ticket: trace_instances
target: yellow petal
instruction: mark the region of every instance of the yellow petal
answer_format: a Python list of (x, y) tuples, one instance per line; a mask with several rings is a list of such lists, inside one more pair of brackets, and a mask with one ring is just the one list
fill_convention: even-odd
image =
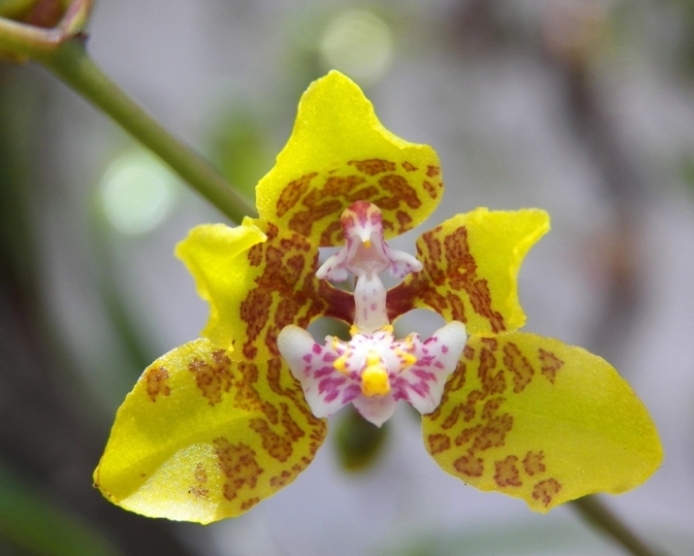
[(243, 225), (233, 228), (221, 224), (199, 226), (190, 231), (189, 236), (177, 245), (176, 254), (184, 262), (194, 278), (199, 295), (210, 303), (210, 317), (201, 335), (220, 347), (229, 348), (233, 345), (232, 359), (265, 360), (279, 355), (276, 346), (276, 336), (284, 326), (293, 323), (306, 328), (312, 319), (328, 311), (332, 300), (339, 300), (347, 310), (352, 303), (349, 295), (316, 278), (318, 249), (298, 234), (281, 231), (278, 227), (260, 220), (245, 219)]
[(119, 410), (104, 454), (94, 474), (95, 484), (107, 498), (126, 509), (148, 516), (207, 523), (227, 517), (237, 516), (291, 482), (312, 460), (326, 433), (326, 423), (314, 417), (306, 404), (300, 387), (279, 358), (259, 364), (232, 362), (225, 351), (217, 348), (207, 340), (200, 339), (174, 349), (147, 368)]
[(409, 276), (403, 283), (388, 293), (389, 312), (393, 318), (415, 307), (433, 308), (448, 320), (457, 320), (465, 323), (469, 334), (490, 335), (519, 328), (525, 323), (525, 315), (518, 299), (517, 276), (523, 259), (528, 251), (549, 229), (549, 215), (540, 209), (527, 209), (516, 211), (490, 211), (483, 207), (471, 212), (457, 215), (422, 235), (417, 242), (418, 258), (424, 265), (423, 271)]
[(646, 409), (630, 387), (605, 360), (581, 348), (567, 345), (557, 340), (515, 331), (492, 338), (471, 337), (458, 367), (447, 383), (442, 403), (436, 411), (423, 417), (424, 441), (428, 451), (445, 471), (480, 489), (497, 491), (524, 499), (533, 510), (545, 512), (558, 504), (596, 492), (620, 493), (640, 485), (656, 470), (662, 459), (662, 450), (656, 429)]
[(277, 159), (276, 165), (259, 183), (256, 190), (257, 205), (261, 218), (310, 238), (312, 242), (325, 246), (341, 244), (342, 236), (339, 220), (341, 212), (357, 200), (373, 202), (382, 210), (387, 238), (402, 233), (421, 223), (436, 208), (443, 190), (438, 157), (432, 147), (406, 142), (385, 129), (376, 117), (373, 107), (356, 84), (339, 72), (333, 71), (311, 85), (301, 99), (292, 135)]

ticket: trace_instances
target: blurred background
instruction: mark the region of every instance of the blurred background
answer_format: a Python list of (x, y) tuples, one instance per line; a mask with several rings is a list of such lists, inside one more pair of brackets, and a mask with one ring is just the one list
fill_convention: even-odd
[[(99, 0), (90, 25), (89, 49), (97, 64), (166, 127), (209, 157), (234, 185), (249, 195), (290, 134), (299, 97), (310, 81), (337, 67), (361, 84), (387, 128), (410, 141), (432, 144), (440, 155), (447, 189), (445, 199), (425, 228), (479, 205), (502, 210), (539, 206), (552, 214), (553, 230), (530, 253), (520, 274), (520, 297), (528, 316), (527, 330), (586, 347), (610, 360), (644, 400), (660, 430), (666, 455), (662, 468), (641, 489), (603, 501), (664, 554), (694, 555), (694, 43), (694, 3), (690, 0), (329, 0)], [(182, 264), (173, 257), (173, 247), (195, 224), (225, 220), (112, 123), (40, 67), (0, 65), (0, 555), (210, 555), (214, 556), (433, 555), (620, 555), (622, 549), (586, 525), (568, 504), (544, 516), (532, 513), (521, 500), (476, 491), (442, 472), (422, 448), (418, 421), (402, 406), (381, 436), (360, 428), (346, 412), (331, 421), (332, 433), (313, 464), (291, 485), (244, 516), (205, 527), (143, 518), (111, 506), (90, 484), (116, 410), (144, 367), (164, 352), (197, 336), (208, 314)], [(412, 250), (420, 229), (400, 238), (398, 248)]]

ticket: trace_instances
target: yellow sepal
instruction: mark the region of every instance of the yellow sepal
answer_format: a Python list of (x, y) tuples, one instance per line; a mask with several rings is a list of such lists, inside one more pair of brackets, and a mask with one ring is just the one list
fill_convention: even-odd
[(185, 264), (194, 277), (199, 295), (210, 303), (210, 317), (201, 335), (220, 347), (232, 348), (231, 359), (261, 361), (278, 356), (276, 337), (284, 326), (293, 323), (305, 327), (325, 310), (329, 301), (338, 296), (344, 304), (348, 295), (317, 279), (315, 273), (318, 262), (318, 249), (302, 236), (281, 230), (276, 226), (259, 219), (246, 218), (241, 226), (231, 228), (222, 224), (197, 226), (176, 248), (176, 254)]
[(343, 210), (357, 200), (373, 202), (383, 213), (386, 237), (391, 237), (413, 228), (429, 216), (439, 202), (443, 189), (438, 156), (430, 146), (410, 143), (399, 138), (384, 128), (377, 118), (372, 105), (353, 81), (337, 71), (331, 71), (328, 75), (314, 82), (302, 96), (293, 132), (271, 171), (261, 179), (256, 189), (257, 207), (261, 218), (309, 238), (312, 243), (328, 246), (341, 244), (342, 234), (339, 219)]
[(620, 493), (640, 485), (655, 471), (662, 461), (662, 449), (655, 426), (646, 409), (630, 387), (605, 360), (581, 348), (567, 345), (557, 340), (514, 331), (494, 338), (470, 337), (458, 367), (448, 380), (439, 409), (423, 418), (423, 434), (426, 448), (443, 470), (484, 491), (496, 491), (524, 499), (533, 510), (544, 512), (561, 503), (597, 492)]
[(267, 236), (247, 217), (241, 226), (232, 227), (222, 224), (200, 225), (190, 230), (187, 237), (176, 245), (175, 255), (184, 262), (194, 279), (198, 295), (209, 304), (210, 314), (206, 325), (201, 334), (219, 347), (232, 348), (232, 338), (238, 337), (240, 326), (238, 316), (240, 299), (244, 298), (252, 284), (253, 275), (249, 271), (248, 254), (252, 247), (265, 241)]
[(447, 320), (457, 320), (464, 323), (469, 334), (490, 335), (517, 329), (525, 323), (525, 315), (518, 299), (517, 278), (521, 264), (527, 252), (549, 229), (549, 214), (536, 208), (516, 211), (490, 211), (483, 207), (471, 212), (454, 216), (432, 230), (424, 233), (417, 241), (418, 258), (423, 264), (423, 270), (407, 277), (403, 283), (389, 292), (389, 304), (391, 308), (398, 307), (398, 315), (413, 307), (431, 308), (439, 313)]
[(241, 514), (289, 483), (311, 462), (327, 431), (325, 421), (315, 418), (305, 402), (301, 389), (284, 363), (278, 358), (258, 364), (233, 362), (226, 351), (216, 347), (206, 339), (200, 339), (174, 349), (147, 368), (118, 411), (105, 452), (94, 474), (95, 484), (108, 499), (126, 509), (148, 516), (207, 523)]

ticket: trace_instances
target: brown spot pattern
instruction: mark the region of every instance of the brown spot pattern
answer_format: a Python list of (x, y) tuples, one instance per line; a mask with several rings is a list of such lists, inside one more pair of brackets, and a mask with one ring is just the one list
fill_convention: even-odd
[(533, 498), (541, 502), (546, 507), (550, 504), (553, 498), (561, 489), (561, 485), (555, 478), (550, 478), (538, 482), (534, 487), (532, 494)]
[(254, 489), (263, 470), (257, 463), (256, 454), (249, 446), (243, 443), (231, 444), (226, 438), (220, 437), (213, 440), (219, 468), (227, 479), (223, 487), (223, 496), (230, 501), (236, 498), (241, 490), (245, 487), (250, 490)]
[(433, 434), (428, 437), (429, 446), (429, 450), (432, 455), (440, 453), (450, 448), (451, 446), (450, 438), (446, 435), (442, 434)]
[[(544, 450), (530, 450), (523, 455), (502, 451), (514, 426), (514, 416), (504, 410), (508, 396), (521, 393), (537, 375), (533, 372), (532, 355), (524, 353), (517, 343), (500, 336), (495, 338), (473, 337), (466, 346), (458, 366), (447, 382), (441, 403), (435, 411), (424, 417), (435, 426), (427, 426), (427, 448), (433, 456), (445, 453), (441, 462), (447, 461), (462, 478), (489, 477), (500, 489), (517, 488), (526, 485), (532, 489), (532, 497), (547, 506), (562, 486), (550, 475)], [(471, 375), (472, 384), (467, 384), (466, 376), (476, 369), (478, 373)], [(537, 356), (540, 361), (554, 361), (551, 356)], [(514, 386), (512, 394), (506, 388)], [(452, 404), (452, 398), (461, 401)]]
[(348, 164), (353, 166), (360, 172), (372, 176), (382, 173), (395, 171), (396, 166), (393, 162), (381, 159), (368, 159), (360, 161), (353, 160), (348, 162)]
[(538, 354), (540, 361), (542, 373), (553, 385), (558, 372), (564, 364), (564, 361), (560, 359), (557, 355), (552, 352), (547, 351), (541, 348), (538, 349)]
[(543, 463), (544, 455), (543, 451), (536, 452), (528, 451), (523, 461), (523, 466), (527, 474), (531, 476), (542, 473), (547, 469)]
[(504, 347), (504, 363), (509, 371), (513, 374), (514, 392), (518, 393), (522, 392), (532, 379), (534, 371), (527, 358), (523, 355), (518, 347), (513, 343), (509, 342)]
[(245, 325), (245, 337), (238, 338), (241, 344), (240, 351), (246, 359), (256, 359), (262, 346), (269, 351), (270, 356), (279, 356), (276, 339), (282, 328), (291, 323), (306, 328), (314, 317), (324, 314), (351, 321), (355, 304), (351, 295), (317, 279), (315, 275), (318, 265), (318, 249), (310, 244), (306, 238), (296, 233), (281, 232), (274, 224), (257, 221), (267, 235), (267, 241), (254, 246), (248, 253), (249, 263), (253, 266), (256, 261), (262, 261), (258, 266), (261, 270), (254, 280), (254, 286), (239, 305), (239, 316)]
[[(388, 293), (388, 315), (393, 319), (413, 308), (422, 302), (450, 320), (468, 321), (463, 301), (465, 298), (473, 312), (489, 321), (490, 330), (495, 333), (503, 332), (506, 328), (503, 315), (493, 308), (488, 281), (478, 276), (478, 267), (469, 247), (467, 228), (463, 226), (457, 228), (450, 233), (445, 234), (441, 225), (421, 235), (417, 242), (418, 259), (423, 263), (423, 270), (408, 277)], [(446, 291), (446, 298), (439, 293)]]
[[(287, 463), (294, 455), (295, 463), (282, 471), (280, 475), (271, 477), (269, 481), (271, 486), (278, 488), (290, 483), (310, 462), (323, 441), (327, 430), (326, 423), (312, 414), (305, 401), (300, 385), (291, 375), (279, 357), (266, 362), (266, 371), (262, 377), (270, 391), (286, 400), (273, 405), (262, 398), (257, 384), (261, 377), (256, 365), (245, 362), (236, 363), (241, 369), (234, 404), (251, 412), (262, 412), (265, 417), (252, 417), (249, 422), (249, 428), (260, 437), (263, 450), (271, 457), (282, 463)], [(308, 433), (308, 455), (296, 459), (294, 445), (299, 440), (304, 438)], [(297, 409), (302, 420), (300, 424), (292, 415), (290, 407)], [(283, 377), (289, 384), (282, 384)]]
[(190, 488), (188, 492), (197, 498), (206, 498), (209, 494), (209, 490), (207, 487), (208, 476), (205, 468), (202, 463), (198, 463), (195, 468), (194, 475), (195, 484)]
[(496, 461), (495, 464), (495, 472), (494, 479), (500, 487), (518, 486), (522, 486), (522, 483), (517, 465), (519, 459), (514, 455), (509, 455), (504, 460)]
[(222, 401), (222, 394), (230, 390), (232, 383), (232, 378), (230, 370), (231, 361), (227, 355), (225, 350), (216, 350), (211, 355), (211, 360), (195, 359), (189, 364), (188, 368), (193, 374), (198, 388), (211, 406), (213, 406)]
[(471, 452), (458, 458), (453, 464), (456, 470), (462, 474), (471, 477), (480, 477), (484, 472), (483, 462), (481, 458), (476, 458)]
[(290, 230), (303, 236), (318, 237), (322, 246), (339, 245), (343, 240), (341, 227), (335, 225), (342, 211), (354, 202), (359, 200), (375, 203), (384, 212), (384, 228), (398, 234), (411, 229), (414, 224), (411, 212), (422, 206), (422, 194), (433, 200), (438, 199), (443, 191), (443, 182), (430, 179), (440, 174), (439, 166), (430, 166), (423, 172), (408, 161), (399, 164), (395, 161), (378, 158), (361, 160), (350, 160), (338, 173), (334, 170), (323, 174), (312, 172), (288, 183), (276, 203), (276, 215)]
[(423, 182), (423, 186), (424, 188), (431, 197), (433, 199), (434, 199), (438, 196), (438, 192), (442, 186), (442, 183), (437, 186), (428, 181), (424, 180)]
[(289, 183), (283, 190), (276, 204), (277, 214), (281, 219), (287, 212), (297, 204), (299, 200), (306, 192), (313, 178), (317, 176), (318, 174), (314, 172), (305, 175)]
[(427, 176), (430, 177), (435, 177), (439, 175), (440, 173), (440, 168), (439, 166), (429, 165), (427, 168)]
[(145, 372), (146, 387), (147, 393), (152, 402), (156, 402), (158, 396), (168, 396), (171, 394), (171, 390), (168, 384), (169, 374), (167, 370), (163, 367), (151, 367)]

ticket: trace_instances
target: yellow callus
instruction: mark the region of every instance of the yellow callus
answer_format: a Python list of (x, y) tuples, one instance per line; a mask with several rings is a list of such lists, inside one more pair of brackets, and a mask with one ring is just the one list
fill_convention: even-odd
[(387, 395), (390, 391), (390, 385), (388, 375), (380, 357), (376, 351), (372, 349), (367, 356), (367, 364), (361, 376), (362, 382), (361, 388), (364, 396), (371, 397), (378, 395)]

